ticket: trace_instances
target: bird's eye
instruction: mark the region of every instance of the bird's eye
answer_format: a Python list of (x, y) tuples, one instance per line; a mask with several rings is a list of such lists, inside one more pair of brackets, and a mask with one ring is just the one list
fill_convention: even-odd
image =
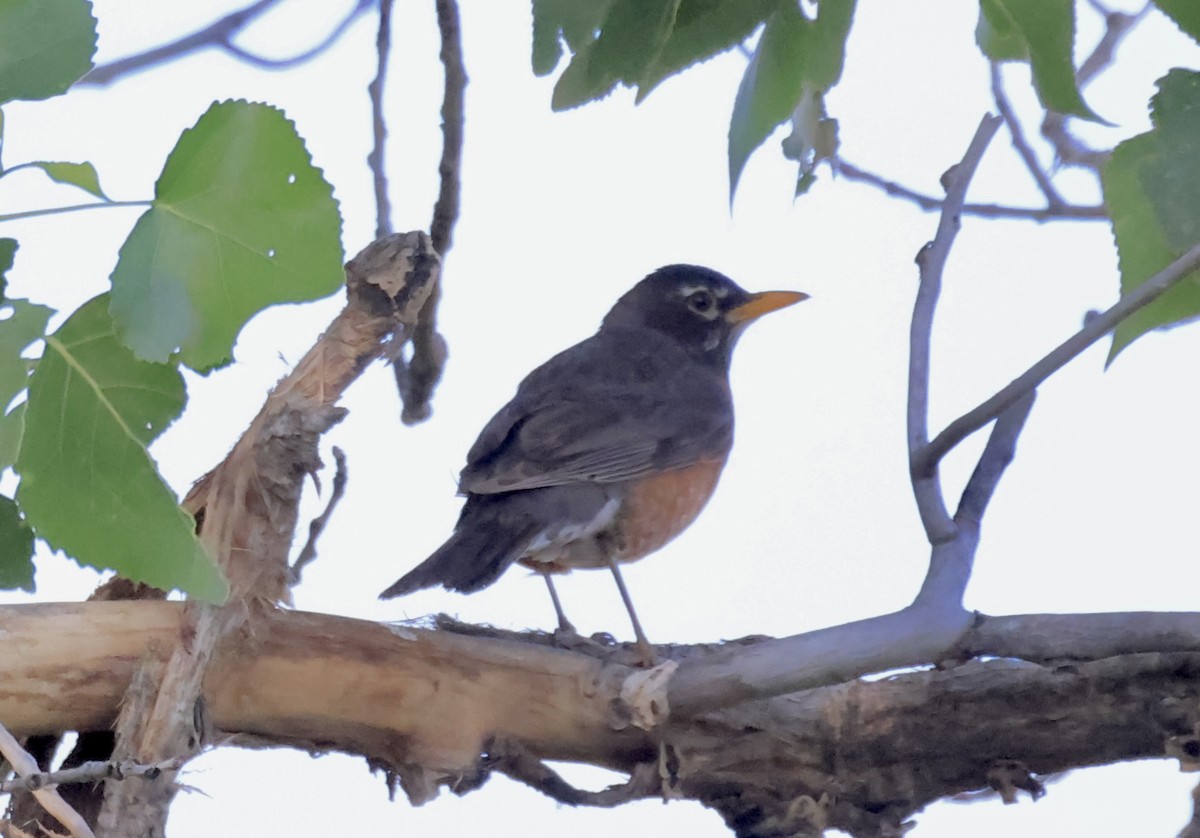
[(695, 312), (702, 315), (706, 315), (714, 309), (715, 305), (715, 300), (712, 294), (706, 290), (697, 290), (689, 295), (686, 299), (687, 306)]

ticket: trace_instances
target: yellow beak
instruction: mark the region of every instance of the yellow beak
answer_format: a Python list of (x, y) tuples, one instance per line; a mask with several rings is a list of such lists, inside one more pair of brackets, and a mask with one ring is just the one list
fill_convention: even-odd
[(728, 311), (725, 316), (726, 320), (735, 324), (752, 321), (766, 314), (795, 304), (809, 298), (808, 294), (800, 292), (788, 291), (766, 291), (750, 295), (750, 300)]

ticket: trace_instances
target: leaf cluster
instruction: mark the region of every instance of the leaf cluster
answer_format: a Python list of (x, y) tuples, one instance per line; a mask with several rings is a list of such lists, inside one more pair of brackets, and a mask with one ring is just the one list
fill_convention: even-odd
[[(222, 601), (228, 590), (224, 577), (195, 534), (195, 524), (162, 478), (147, 447), (180, 415), (187, 401), (182, 366), (205, 373), (230, 363), (237, 333), (252, 316), (268, 306), (324, 297), (342, 286), (341, 218), (331, 187), (312, 160), (292, 122), (277, 108), (239, 100), (214, 103), (179, 139), (165, 161), (152, 198), (130, 232), (110, 273), (111, 289), (61, 317), (47, 307), (9, 296), (4, 282), (19, 253), (16, 239), (0, 239), (0, 465), (13, 468), (20, 480), (14, 497), (0, 497), (0, 586), (33, 589), (34, 535), (85, 564), (165, 589), (177, 588), (205, 600)], [(64, 92), (92, 67), (97, 25), (86, 0), (20, 0), (0, 6), (0, 102), (44, 99)], [(0, 168), (0, 179), (20, 169), (37, 169), (57, 183), (79, 188), (104, 204), (111, 204), (91, 163), (31, 161)]]

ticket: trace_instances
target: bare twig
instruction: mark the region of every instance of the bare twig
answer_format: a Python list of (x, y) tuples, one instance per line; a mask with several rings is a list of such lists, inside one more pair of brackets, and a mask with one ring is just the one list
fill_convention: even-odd
[[(460, 191), (460, 168), (463, 139), (464, 113), (464, 94), (467, 78), (463, 62), (458, 8), (455, 0), (435, 0), (441, 41), (440, 57), (444, 67), (444, 91), (442, 109), (443, 149), (439, 165), (440, 189), (434, 208), (430, 231), (435, 250), (444, 258), (452, 245), (453, 229), (459, 213)], [(436, 329), (437, 308), (440, 298), (440, 287), (435, 289), (426, 302), (411, 337), (412, 352), (408, 362), (399, 356), (395, 358), (394, 375), (403, 404), (401, 419), (406, 424), (415, 424), (429, 417), (432, 394), (443, 373), (447, 354), (446, 342)]]
[(961, 224), (959, 213), (965, 201), (966, 191), (985, 150), (999, 127), (1001, 118), (988, 114), (981, 121), (963, 159), (944, 176), (947, 186), (947, 195), (934, 239), (918, 253), (917, 262), (920, 269), (920, 279), (911, 321), (907, 411), (907, 431), (913, 488), (922, 521), (931, 545), (951, 539), (955, 529), (944, 502), (935, 469), (917, 469), (917, 454), (928, 445), (928, 395), (932, 322), (940, 292), (942, 275), (947, 258)]
[(379, 20), (376, 44), (377, 56), (377, 73), (368, 88), (372, 109), (372, 119), (374, 143), (367, 160), (373, 175), (375, 198), (377, 211), (376, 238), (381, 239), (391, 234), (392, 228), (387, 176), (385, 170), (385, 147), (387, 134), (383, 98), (390, 48), (391, 15), (393, 0), (379, 0)]
[[(1058, 207), (1035, 208), (1013, 207), (1004, 205), (966, 203), (961, 209), (961, 213), (986, 218), (1001, 218), (1031, 220), (1040, 222), (1055, 220), (1108, 220), (1108, 211), (1103, 205), (1065, 205)], [(875, 186), (889, 195), (910, 201), (927, 212), (939, 210), (945, 205), (943, 199), (921, 193), (871, 172), (861, 169), (839, 157), (834, 163), (837, 173), (849, 179)]]
[(336, 465), (335, 475), (332, 481), (330, 497), (323, 512), (310, 522), (308, 539), (289, 571), (288, 586), (294, 586), (300, 583), (303, 569), (317, 557), (316, 544), (335, 508), (343, 496), (347, 480), (346, 459), (344, 452), (335, 445), (332, 450)]
[[(29, 790), (44, 808), (77, 838), (95, 838), (94, 832), (85, 820), (61, 796), (55, 788), (38, 788)], [(0, 753), (8, 762), (19, 777), (43, 773), (36, 761), (20, 744), (4, 725), (0, 722)]]
[(1077, 83), (1081, 88), (1085, 86), (1113, 63), (1117, 49), (1125, 37), (1154, 7), (1153, 3), (1147, 2), (1137, 13), (1129, 14), (1096, 8), (1105, 17), (1105, 31), (1090, 54), (1082, 63), (1076, 74)]
[(283, 0), (260, 0), (244, 8), (232, 12), (203, 28), (176, 40), (130, 56), (96, 67), (79, 81), (77, 85), (102, 86), (110, 84), (125, 76), (185, 57), (199, 50), (212, 47), (218, 48), (252, 65), (268, 69), (280, 69), (292, 67), (315, 58), (337, 42), (356, 19), (372, 5), (371, 0), (360, 0), (319, 44), (294, 56), (283, 59), (271, 59), (256, 55), (235, 44), (234, 40), (243, 30)]
[[(1093, 3), (1095, 10), (1105, 18), (1105, 31), (1090, 55), (1084, 60), (1076, 74), (1077, 85), (1082, 89), (1101, 72), (1112, 64), (1117, 48), (1126, 35), (1142, 20), (1153, 6), (1149, 2), (1140, 10), (1132, 15), (1108, 10), (1099, 4)], [(1112, 151), (1092, 149), (1078, 139), (1067, 130), (1067, 116), (1059, 113), (1047, 111), (1040, 129), (1043, 136), (1054, 147), (1057, 159), (1064, 165), (1077, 166), (1099, 172)]]
[(355, 6), (349, 10), (321, 41), (306, 50), (285, 58), (269, 58), (249, 51), (239, 46), (228, 39), (219, 44), (226, 52), (244, 62), (260, 69), (275, 70), (288, 69), (307, 62), (317, 57), (333, 46), (345, 33), (359, 16), (375, 4), (373, 0), (357, 0)]
[(439, 164), (440, 190), (434, 209), (430, 232), (434, 248), (444, 260), (451, 246), (453, 229), (459, 213), (460, 189), (460, 169), (463, 141), (464, 109), (464, 95), (467, 79), (463, 61), (458, 9), (455, 0), (436, 0), (437, 17), (441, 39), (440, 59), (444, 67), (444, 93), (441, 111), (443, 138), (442, 158)]
[(0, 794), (8, 794), (19, 791), (33, 792), (42, 789), (60, 785), (98, 782), (110, 780), (120, 781), (130, 777), (144, 777), (154, 780), (165, 771), (177, 770), (181, 763), (177, 760), (168, 760), (158, 764), (149, 765), (128, 761), (91, 761), (72, 768), (49, 772), (37, 772), (0, 782)]
[(1065, 202), (1054, 186), (1050, 178), (1042, 168), (1025, 136), (1015, 113), (1004, 91), (1002, 73), (998, 63), (993, 60), (990, 64), (991, 86), (994, 101), (1000, 114), (1008, 126), (1013, 145), (1015, 149), (1046, 199), (1048, 208), (1057, 208), (1063, 206)]
[(158, 46), (146, 51), (95, 67), (80, 80), (77, 85), (103, 86), (111, 83), (119, 78), (184, 56), (197, 50), (223, 44), (282, 0), (258, 0), (249, 6), (230, 13), (202, 29), (169, 43)]
[(1200, 244), (1196, 244), (1165, 268), (1125, 295), (1109, 309), (1087, 321), (1081, 329), (1054, 349), (1006, 386), (972, 410), (954, 420), (915, 456), (913, 469), (924, 473), (933, 470), (942, 457), (959, 443), (1037, 387), (1051, 375), (1113, 329), (1124, 320), (1162, 295), (1200, 265)]

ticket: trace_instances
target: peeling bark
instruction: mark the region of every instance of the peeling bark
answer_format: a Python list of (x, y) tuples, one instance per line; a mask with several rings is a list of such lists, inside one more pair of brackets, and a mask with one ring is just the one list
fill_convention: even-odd
[[(1085, 766), (1175, 754), (1200, 727), (1200, 652), (1146, 652), (1053, 666), (1012, 660), (971, 661), (958, 666), (822, 687), (700, 714), (674, 713), (650, 731), (638, 728), (622, 695), (642, 672), (605, 658), (605, 650), (569, 651), (547, 646), (545, 636), (477, 636), (299, 612), (268, 610), (252, 616), (217, 646), (200, 694), (217, 743), (352, 753), (396, 774), (414, 802), (424, 802), (443, 784), (462, 794), (481, 784), (491, 770), (512, 774), (571, 804), (599, 804), (657, 793), (694, 799), (718, 810), (739, 837), (806, 836), (834, 827), (858, 836), (899, 835), (909, 817), (936, 799), (988, 787), (1010, 794), (1038, 789), (1037, 777)], [(133, 602), (0, 607), (1, 718), (23, 735), (104, 729), (116, 719), (129, 684), (146, 661), (164, 661), (186, 621), (183, 605), (169, 602)], [(540, 759), (584, 762), (636, 774), (630, 786), (591, 800), (534, 773)], [(710, 647), (679, 647), (673, 651), (682, 671), (717, 653)]]

